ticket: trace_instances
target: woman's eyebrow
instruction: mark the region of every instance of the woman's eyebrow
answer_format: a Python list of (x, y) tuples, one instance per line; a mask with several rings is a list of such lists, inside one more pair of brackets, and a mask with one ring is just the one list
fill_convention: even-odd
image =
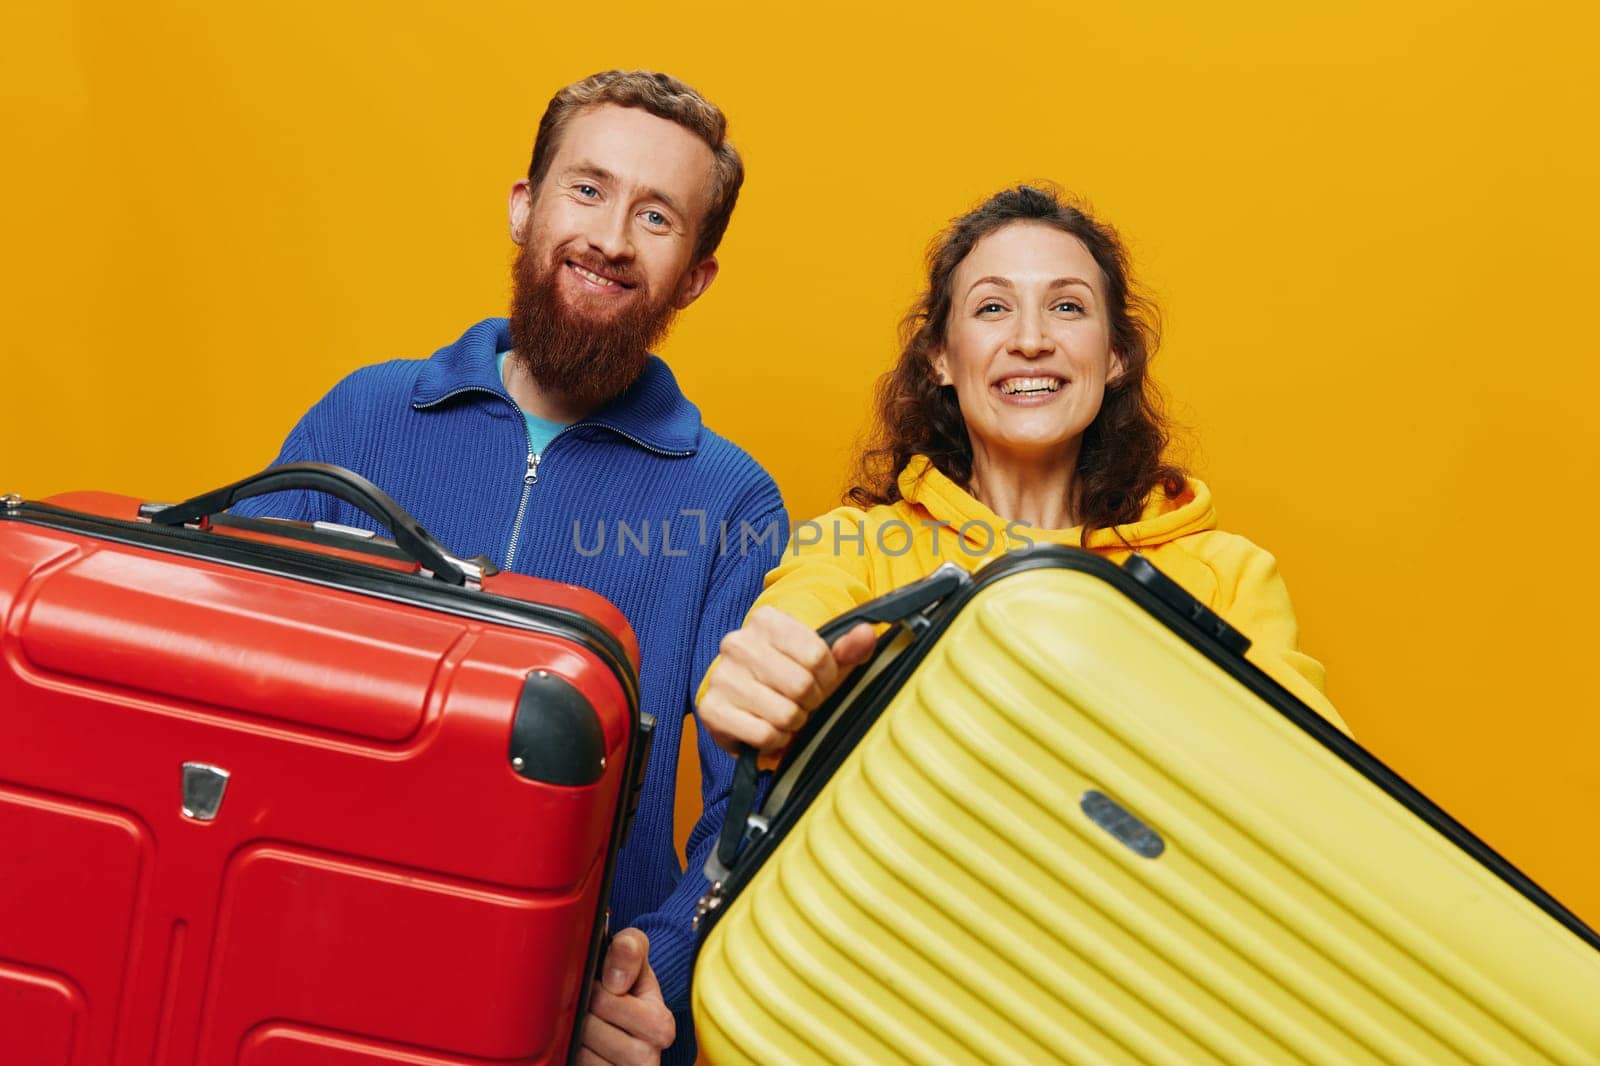
[[(1008, 289), (1014, 289), (1015, 285), (1010, 279), (995, 275), (988, 275), (974, 281), (968, 290), (969, 294), (983, 284), (993, 284)], [(1074, 276), (1064, 276), (1052, 280), (1046, 288), (1053, 289), (1076, 284), (1093, 292), (1093, 286), (1084, 279)]]
[(980, 278), (974, 281), (967, 291), (969, 295), (974, 290), (985, 283), (994, 284), (1009, 289), (1014, 287), (1012, 282), (1008, 279), (1003, 277), (993, 275), (989, 275)]

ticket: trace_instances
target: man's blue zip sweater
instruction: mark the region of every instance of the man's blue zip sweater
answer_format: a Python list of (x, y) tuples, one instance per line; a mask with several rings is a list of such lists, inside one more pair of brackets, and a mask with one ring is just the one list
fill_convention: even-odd
[[(560, 433), (534, 462), (523, 418), (496, 371), (496, 353), (511, 347), (505, 319), (489, 319), (425, 360), (397, 360), (358, 370), (334, 387), (290, 432), (277, 461), (326, 461), (352, 469), (383, 488), (452, 552), (464, 558), (483, 554), (505, 569), (589, 588), (610, 599), (629, 619), (641, 645), (641, 707), (658, 718), (648, 771), (632, 833), (618, 860), (611, 900), (613, 930), (636, 925), (651, 939), (650, 959), (679, 1025), (679, 1041), (664, 1061), (694, 1061), (688, 989), (693, 950), (689, 918), (706, 882), (700, 872), (721, 825), (734, 763), (700, 734), (704, 813), (688, 839), (688, 874), (683, 873), (672, 842), (675, 782), (683, 718), (724, 634), (738, 627), (787, 541), (788, 521), (777, 487), (750, 455), (703, 426), (697, 408), (684, 397), (666, 363), (651, 355), (642, 376), (619, 398)], [(324, 494), (296, 492), (259, 497), (236, 506), (236, 513), (375, 527), (359, 510)]]

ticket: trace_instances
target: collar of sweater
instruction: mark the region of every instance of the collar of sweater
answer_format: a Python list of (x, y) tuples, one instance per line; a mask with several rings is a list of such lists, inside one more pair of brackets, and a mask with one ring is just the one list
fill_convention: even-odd
[[(575, 424), (601, 426), (647, 449), (670, 455), (688, 455), (698, 451), (702, 424), (698, 408), (683, 395), (667, 363), (651, 354), (640, 376), (622, 394)], [(507, 318), (491, 318), (473, 325), (455, 342), (439, 350), (424, 364), (413, 391), (412, 402), (417, 409), (431, 408), (465, 392), (488, 392), (516, 406), (503, 385), (495, 363), (498, 353), (512, 348)]]
[[(1209, 488), (1198, 479), (1189, 476), (1185, 488), (1173, 498), (1158, 486), (1146, 501), (1142, 516), (1137, 521), (1116, 527), (1096, 529), (1089, 536), (1086, 548), (1151, 547), (1192, 533), (1216, 528), (1216, 517)], [(965, 523), (979, 522), (995, 532), (991, 541), (1001, 540), (998, 532), (1008, 528), (1008, 523), (936, 468), (925, 455), (913, 456), (899, 476), (898, 484), (904, 500), (927, 511), (933, 518), (959, 528)], [(1016, 522), (1033, 540), (1075, 546), (1080, 546), (1081, 526), (1066, 530), (1036, 529)]]

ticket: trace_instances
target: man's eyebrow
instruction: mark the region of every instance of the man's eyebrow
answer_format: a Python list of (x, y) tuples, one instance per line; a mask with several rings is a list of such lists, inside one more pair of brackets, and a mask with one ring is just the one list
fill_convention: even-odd
[[(616, 183), (616, 176), (604, 167), (592, 162), (584, 160), (579, 161), (564, 169), (563, 176), (589, 176), (604, 182)], [(672, 196), (658, 189), (648, 187), (642, 190), (646, 198), (658, 201), (675, 213), (683, 217), (687, 217), (685, 210)]]
[(672, 212), (682, 218), (687, 218), (687, 213), (672, 196), (658, 189), (646, 187), (643, 191), (646, 197), (660, 202)]
[(587, 161), (579, 161), (565, 168), (562, 176), (588, 176), (604, 181), (612, 181), (616, 177), (611, 172), (597, 164)]

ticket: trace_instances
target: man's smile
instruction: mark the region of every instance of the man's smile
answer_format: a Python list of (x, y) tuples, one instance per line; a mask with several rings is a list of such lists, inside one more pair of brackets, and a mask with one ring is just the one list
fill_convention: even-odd
[(568, 260), (563, 264), (588, 286), (598, 290), (632, 290), (635, 286), (575, 262)]

